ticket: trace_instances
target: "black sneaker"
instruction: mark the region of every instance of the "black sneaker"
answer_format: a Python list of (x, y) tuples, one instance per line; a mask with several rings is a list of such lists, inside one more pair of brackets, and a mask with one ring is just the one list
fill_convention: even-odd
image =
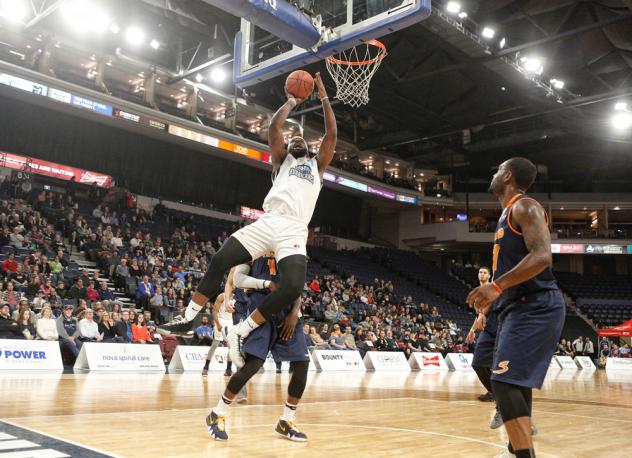
[(301, 442), (306, 442), (308, 439), (305, 433), (300, 432), (293, 421), (287, 421), (280, 419), (275, 429), (276, 433), (292, 441)]
[(193, 321), (188, 321), (182, 317), (178, 316), (173, 320), (157, 327), (156, 332), (164, 336), (167, 336), (173, 334), (181, 334), (186, 333), (192, 329), (193, 325)]
[(494, 402), (495, 400), (494, 396), (491, 392), (487, 392), (487, 393), (478, 397), (479, 401), (484, 402)]
[(223, 441), (228, 440), (228, 436), (225, 430), (225, 417), (222, 415), (217, 415), (212, 411), (206, 418), (206, 423), (208, 431), (210, 437), (216, 440)]

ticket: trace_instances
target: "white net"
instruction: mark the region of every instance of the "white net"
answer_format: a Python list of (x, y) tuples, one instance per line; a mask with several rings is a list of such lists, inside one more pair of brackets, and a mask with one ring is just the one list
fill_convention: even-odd
[(369, 103), (369, 89), (371, 80), (387, 53), (385, 46), (377, 40), (371, 40), (326, 59), (327, 68), (337, 87), (336, 99), (355, 108)]

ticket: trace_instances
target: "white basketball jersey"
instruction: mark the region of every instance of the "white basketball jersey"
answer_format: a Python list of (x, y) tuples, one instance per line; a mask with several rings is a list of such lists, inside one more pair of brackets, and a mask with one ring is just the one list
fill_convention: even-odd
[(273, 177), (273, 185), (265, 199), (263, 206), (264, 211), (269, 214), (292, 217), (300, 220), (308, 225), (312, 217), (320, 191), (322, 186), (318, 169), (316, 158), (301, 158), (297, 159), (289, 153)]
[(224, 300), (220, 306), (218, 313), (218, 319), (224, 321), (231, 321), (232, 323), (232, 313), (231, 313), (226, 310), (226, 305)]

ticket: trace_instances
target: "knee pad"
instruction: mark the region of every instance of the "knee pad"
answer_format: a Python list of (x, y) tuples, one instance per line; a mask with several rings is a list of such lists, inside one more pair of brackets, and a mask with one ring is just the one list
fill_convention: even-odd
[(290, 367), (291, 372), (292, 370), (292, 376), (290, 382), (288, 386), (288, 392), (289, 396), (299, 399), (301, 398), (304, 392), (306, 386), (308, 370), (309, 370), (309, 362), (299, 361), (301, 362), (291, 362)]
[(244, 366), (240, 369), (232, 376), (227, 385), (227, 390), (236, 395), (259, 370), (263, 365), (265, 361), (248, 354)]
[(530, 411), (522, 391), (522, 387), (498, 381), (492, 380), (492, 386), (498, 409), (504, 422), (523, 417), (530, 417)]

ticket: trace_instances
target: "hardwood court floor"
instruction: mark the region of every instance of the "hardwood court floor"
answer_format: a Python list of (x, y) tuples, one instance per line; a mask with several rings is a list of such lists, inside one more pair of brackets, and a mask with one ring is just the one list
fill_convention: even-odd
[[(0, 374), (0, 417), (9, 423), (125, 457), (316, 457), (329, 456), (491, 457), (503, 450), (506, 437), (503, 429), (492, 431), (487, 427), (493, 404), (476, 401), (481, 389), (473, 373), (414, 373), (395, 375), (376, 373), (357, 374), (333, 373), (310, 374), (307, 390), (297, 416), (298, 424), (309, 436), (309, 443), (292, 443), (275, 435), (273, 429), (284, 401), (289, 375), (259, 374), (249, 383), (250, 398), (247, 404), (230, 407), (227, 427), (230, 437), (229, 442), (216, 442), (208, 438), (204, 421), (210, 406), (214, 406), (224, 388), (225, 378), (219, 373), (212, 373), (206, 381), (196, 374), (150, 375), (103, 374), (65, 375)], [(534, 393), (534, 420), (540, 431), (535, 440), (538, 457), (628, 457), (632, 434), (632, 375), (614, 376), (603, 371), (570, 373), (559, 371), (549, 374), (542, 391)]]

